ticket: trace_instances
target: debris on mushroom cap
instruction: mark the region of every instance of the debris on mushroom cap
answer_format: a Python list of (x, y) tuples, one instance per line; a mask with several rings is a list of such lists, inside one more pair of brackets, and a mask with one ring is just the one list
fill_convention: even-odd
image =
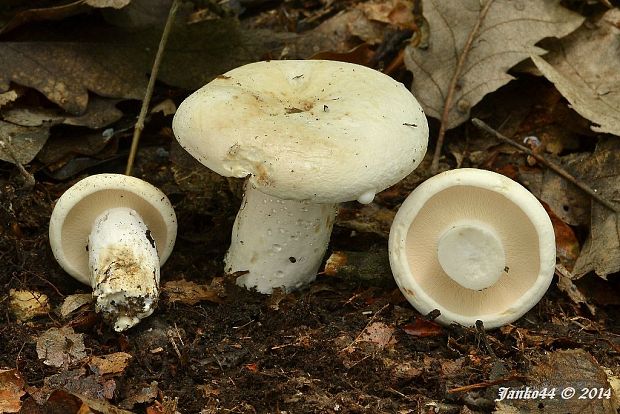
[(335, 203), (357, 199), (366, 203), (372, 201), (374, 194), (397, 182), (413, 171), (422, 160), (427, 146), (428, 126), (422, 109), (408, 89), (390, 77), (372, 69), (349, 63), (330, 61), (310, 60), (306, 61), (273, 61), (252, 63), (232, 70), (220, 76), (190, 96), (181, 104), (174, 117), (173, 129), (181, 145), (200, 162), (223, 176), (247, 177), (259, 191), (283, 199), (309, 200), (319, 203)]
[(71, 187), (58, 199), (50, 219), (49, 234), (51, 247), (56, 259), (66, 272), (83, 283), (91, 285), (88, 260), (88, 237), (95, 219), (106, 210), (116, 207), (127, 207), (137, 211), (150, 231), (150, 236), (156, 241), (160, 264), (163, 265), (172, 251), (176, 237), (177, 226), (175, 213), (167, 197), (156, 187), (138, 178), (119, 174), (99, 174), (85, 178)]
[(423, 315), (437, 309), (442, 313), (437, 320), (443, 324), (456, 323), (472, 327), (480, 319), (487, 328), (498, 327), (518, 319), (540, 300), (549, 286), (554, 273), (555, 261), (555, 241), (553, 228), (547, 213), (535, 197), (519, 184), (502, 175), (488, 171), (467, 168), (448, 171), (431, 178), (416, 188), (407, 198), (397, 213), (391, 229), (389, 242), (390, 262), (396, 282), (409, 302)]

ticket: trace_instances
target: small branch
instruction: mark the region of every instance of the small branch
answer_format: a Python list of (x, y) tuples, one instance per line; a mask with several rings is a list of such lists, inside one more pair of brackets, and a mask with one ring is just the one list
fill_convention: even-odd
[(367, 329), (375, 320), (379, 314), (389, 306), (389, 304), (385, 304), (382, 308), (375, 312), (368, 322), (364, 328), (351, 343), (339, 351), (342, 352), (350, 348), (355, 344), (356, 344)]
[(474, 26), (471, 31), (460, 55), (452, 78), (448, 90), (441, 118), (441, 122), (434, 154), (431, 165), (431, 172), (433, 175), (437, 173), (439, 165), (439, 161), (445, 137), (446, 130), (446, 126), (456, 90), (458, 81), (465, 64), (468, 55), (472, 47), (473, 42), (476, 37), (483, 22), (494, 0), (487, 0), (486, 4), (484, 5)]
[(526, 147), (501, 134), (479, 119), (475, 118), (471, 120), (475, 126), (494, 136), (495, 138), (516, 148), (534, 158), (539, 162), (547, 167), (568, 181), (573, 184), (592, 197), (597, 202), (615, 213), (620, 213), (620, 208), (611, 202), (601, 196), (593, 189), (585, 183), (576, 178), (563, 168), (550, 161)]
[(489, 343), (483, 323), (481, 320), (477, 320), (475, 326), (477, 333), (478, 338), (482, 341), (488, 354), (495, 360), (497, 360), (497, 357)]
[(24, 186), (27, 188), (31, 188), (35, 185), (36, 181), (33, 175), (28, 172), (25, 168), (20, 162), (17, 157), (10, 142), (10, 136), (9, 139), (4, 140), (0, 138), (0, 146), (7, 155), (13, 160), (13, 164), (17, 167), (20, 173), (24, 179)]
[(504, 377), (496, 380), (483, 382), (454, 388), (447, 390), (446, 392), (451, 394), (456, 393), (466, 392), (478, 389), (485, 388), (496, 385), (517, 380), (522, 381), (527, 379), (526, 377), (518, 374), (514, 374), (507, 377)]
[(142, 131), (144, 128), (144, 123), (153, 92), (155, 83), (163, 55), (168, 39), (178, 8), (180, 0), (174, 0), (171, 6), (154, 61), (147, 88), (138, 119), (135, 125), (130, 152), (125, 171), (125, 175), (131, 175), (135, 158), (137, 152), (138, 146)]

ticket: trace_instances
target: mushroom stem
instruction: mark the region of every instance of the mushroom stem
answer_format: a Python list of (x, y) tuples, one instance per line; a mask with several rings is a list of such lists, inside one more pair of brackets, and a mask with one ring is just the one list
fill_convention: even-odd
[(437, 252), (440, 265), (446, 274), (461, 286), (474, 290), (480, 290), (488, 288), (495, 284), (504, 272), (506, 264), (505, 254), (501, 239), (493, 229), (483, 223), (473, 221), (452, 226), (442, 234), (438, 242)]
[(237, 278), (237, 284), (249, 288), (255, 288), (258, 292), (269, 294), (276, 288), (283, 288), (287, 291), (295, 290), (313, 281), (324, 256), (330, 237), (336, 213), (335, 204), (317, 204), (306, 201), (284, 200), (264, 194), (247, 182), (243, 200), (234, 224), (231, 245), (225, 259), (226, 271), (230, 273), (244, 271), (249, 272)]
[(155, 242), (143, 220), (136, 211), (125, 207), (108, 209), (95, 219), (89, 237), (89, 263), (93, 295), (96, 299), (96, 311), (102, 312), (104, 319), (113, 324), (115, 330), (119, 332), (128, 329), (153, 312), (158, 296), (160, 273), (160, 263), (156, 248)]

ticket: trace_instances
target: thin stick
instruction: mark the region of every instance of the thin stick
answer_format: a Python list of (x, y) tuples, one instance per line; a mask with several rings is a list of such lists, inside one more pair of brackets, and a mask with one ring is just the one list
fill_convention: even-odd
[(446, 126), (453, 101), (458, 81), (465, 64), (466, 59), (472, 47), (473, 42), (494, 0), (488, 0), (481, 11), (476, 23), (472, 29), (460, 55), (452, 78), (448, 89), (448, 93), (444, 105), (438, 137), (431, 165), (431, 173), (436, 174), (438, 170), (441, 153), (445, 137), (446, 130)]
[(153, 92), (155, 83), (163, 55), (179, 4), (179, 0), (174, 0), (171, 6), (158, 48), (150, 76), (144, 100), (143, 100), (139, 116), (136, 122), (130, 151), (125, 172), (126, 175), (131, 175), (140, 137), (144, 127), (144, 123)]
[(486, 381), (479, 383), (453, 388), (446, 391), (448, 393), (457, 393), (466, 392), (478, 389), (485, 388), (496, 385), (517, 380), (525, 380), (528, 378), (519, 374), (514, 374), (509, 376), (501, 378), (491, 381)]
[(620, 213), (620, 208), (606, 199), (602, 197), (593, 189), (585, 183), (577, 179), (564, 169), (548, 160), (524, 146), (501, 134), (479, 119), (475, 118), (471, 122), (477, 127), (492, 135), (499, 140), (510, 145), (531, 156), (550, 169), (591, 196), (594, 200), (615, 213)]
[(374, 321), (381, 312), (389, 306), (389, 304), (386, 304), (380, 309), (376, 312), (373, 315), (368, 322), (364, 328), (352, 342), (344, 348), (339, 351), (342, 352), (346, 350), (351, 348), (355, 343), (359, 342), (359, 340), (363, 334), (367, 329)]
[(12, 159), (14, 164), (18, 169), (20, 173), (23, 177), (25, 181), (24, 185), (29, 188), (35, 185), (36, 181), (33, 175), (28, 172), (25, 168), (19, 161), (16, 156), (12, 146), (10, 142), (10, 137), (6, 140), (0, 139), (0, 148)]

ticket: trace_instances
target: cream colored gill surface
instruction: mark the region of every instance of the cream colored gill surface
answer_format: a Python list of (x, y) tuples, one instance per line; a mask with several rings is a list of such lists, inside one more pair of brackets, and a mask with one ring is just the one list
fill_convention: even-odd
[(425, 117), (417, 101), (404, 86), (384, 74), (362, 66), (326, 61), (269, 61), (242, 66), (219, 77), (186, 99), (175, 114), (174, 131), (181, 145), (203, 164), (221, 175), (240, 177), (251, 175), (250, 180), (259, 190), (276, 197), (329, 203), (353, 200), (369, 190), (380, 191), (403, 178), (419, 164), (426, 150), (428, 130)]
[[(540, 271), (539, 242), (538, 233), (525, 213), (511, 201), (499, 193), (478, 187), (461, 185), (444, 189), (430, 198), (419, 211), (407, 233), (405, 250), (411, 272), (423, 292), (447, 310), (466, 316), (498, 314), (512, 307), (536, 281)], [(437, 243), (442, 233), (456, 222), (461, 222), (476, 219), (493, 227), (501, 240), (506, 256), (507, 271), (503, 273), (497, 283), (486, 289), (479, 291), (472, 290), (462, 287), (442, 271), (437, 258)]]
[(161, 262), (168, 258), (166, 254), (164, 258), (161, 250), (169, 248), (167, 226), (160, 212), (151, 204), (130, 191), (105, 189), (88, 195), (76, 204), (67, 212), (61, 230), (61, 246), (64, 253), (65, 270), (70, 274), (84, 283), (90, 284), (89, 257), (87, 249), (88, 238), (95, 220), (104, 210), (119, 207), (127, 207), (137, 211), (146, 225), (155, 241)]

